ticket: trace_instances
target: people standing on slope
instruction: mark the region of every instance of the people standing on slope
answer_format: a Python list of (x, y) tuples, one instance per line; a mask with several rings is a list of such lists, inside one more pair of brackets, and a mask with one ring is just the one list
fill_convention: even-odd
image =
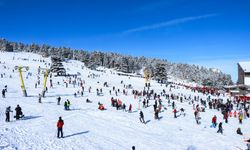
[(217, 133), (219, 133), (223, 134), (223, 130), (222, 123), (221, 121), (218, 126), (218, 130)]
[(57, 99), (57, 105), (60, 105), (61, 98), (60, 95)]
[(132, 103), (131, 105), (130, 103), (128, 112), (131, 113), (132, 111)]
[(144, 116), (143, 112), (141, 111), (140, 110), (140, 115), (139, 120), (143, 123), (145, 123)]
[(18, 120), (24, 116), (22, 112), (22, 110), (20, 106), (18, 104), (16, 108), (15, 107), (16, 114), (15, 118), (17, 119), (15, 120)]
[(58, 131), (57, 134), (57, 138), (61, 138), (59, 137), (63, 138), (63, 128), (64, 122), (60, 116), (59, 119), (57, 123), (57, 127)]
[(6, 98), (5, 97), (6, 90), (4, 88), (2, 91), (2, 98)]
[(9, 122), (10, 122), (10, 113), (14, 111), (11, 110), (11, 106), (10, 106), (6, 108), (6, 120), (4, 121)]
[(40, 93), (38, 96), (38, 102), (41, 103), (41, 99), (42, 97)]

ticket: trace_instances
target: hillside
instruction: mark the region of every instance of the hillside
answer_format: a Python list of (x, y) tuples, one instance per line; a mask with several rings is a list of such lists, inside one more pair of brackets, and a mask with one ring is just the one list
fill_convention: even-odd
[[(0, 51), (6, 51), (13, 52), (11, 51), (31, 52), (39, 54), (45, 56), (55, 56), (59, 57), (63, 59), (71, 59), (78, 60), (85, 63), (88, 68), (95, 69), (99, 66), (115, 69), (115, 70), (127, 73), (134, 73), (139, 74), (143, 68), (144, 69), (150, 70), (152, 77), (163, 81), (166, 80), (169, 75), (185, 80), (193, 81), (200, 84), (208, 86), (213, 86), (218, 88), (222, 88), (223, 86), (232, 84), (231, 76), (227, 74), (220, 72), (214, 71), (214, 69), (210, 69), (194, 65), (185, 64), (179, 63), (173, 63), (166, 60), (157, 59), (153, 58), (147, 58), (143, 56), (139, 57), (128, 56), (115, 53), (107, 53), (99, 51), (95, 51), (91, 52), (84, 50), (77, 50), (69, 48), (63, 47), (53, 47), (45, 44), (41, 45), (35, 44), (26, 44), (14, 42), (10, 42), (4, 39), (0, 40), (0, 41)], [(157, 66), (161, 66), (161, 70), (164, 69), (160, 76), (157, 71)]]
[[(243, 124), (239, 124), (237, 118), (229, 117), (229, 123), (223, 123), (223, 134), (216, 133), (218, 128), (210, 128), (212, 116), (217, 115), (218, 122), (224, 122), (222, 113), (215, 109), (206, 108), (205, 112), (200, 112), (200, 125), (196, 124), (192, 102), (193, 100), (195, 107), (198, 103), (202, 108), (199, 98), (207, 102), (214, 99), (223, 99), (224, 103), (228, 99), (235, 100), (225, 95), (218, 96), (209, 94), (198, 93), (182, 85), (191, 86), (195, 84), (178, 79), (172, 78), (173, 84), (166, 86), (158, 83), (152, 80), (150, 90), (154, 90), (161, 97), (154, 99), (153, 95), (149, 97), (149, 107), (142, 108), (142, 101), (148, 98), (145, 96), (134, 96), (133, 90), (144, 91), (145, 80), (139, 77), (119, 76), (115, 69), (102, 68), (103, 71), (89, 70), (82, 62), (74, 60), (69, 60), (62, 63), (68, 74), (78, 74), (75, 86), (70, 80), (74, 81), (75, 77), (55, 77), (54, 74), (49, 78), (47, 83), (48, 91), (42, 99), (42, 103), (38, 103), (38, 94), (42, 92), (44, 75), (42, 73), (38, 74), (38, 67), (45, 68), (49, 68), (51, 64), (50, 57), (46, 58), (37, 54), (22, 52), (0, 52), (0, 72), (1, 76), (0, 81), (0, 86), (2, 90), (6, 84), (8, 86), (6, 94), (6, 98), (0, 98), (0, 149), (7, 150), (47, 149), (48, 150), (76, 149), (83, 150), (128, 150), (134, 145), (137, 150), (161, 150), (165, 149), (178, 150), (228, 150), (243, 149), (247, 147), (243, 140), (250, 137), (250, 132), (249, 127), (250, 121), (248, 118), (243, 120)], [(13, 111), (17, 104), (21, 106), (24, 114), (24, 118), (16, 121), (11, 114), (11, 122), (5, 122), (5, 108), (10, 105)], [(16, 65), (23, 66), (29, 66), (29, 70), (23, 73), (23, 75), (28, 97), (24, 97), (20, 85), (19, 73), (14, 69)], [(64, 139), (59, 139), (56, 137), (57, 131), (56, 125), (59, 115), (64, 121)], [(117, 109), (111, 106), (111, 97), (119, 99), (127, 106), (126, 111)], [(159, 115), (160, 119), (155, 119), (153, 106), (156, 102), (162, 101), (162, 109)], [(144, 124), (139, 121), (139, 110), (143, 111), (145, 120), (148, 124)], [(63, 104), (68, 98), (71, 103), (69, 111), (64, 110)], [(174, 118), (172, 105), (175, 101), (177, 111), (177, 118)], [(104, 104), (106, 110), (102, 111), (98, 109), (98, 102)], [(244, 136), (236, 135), (236, 129), (240, 126)], [(60, 95), (62, 99), (60, 105), (57, 105), (57, 99)], [(185, 116), (181, 115), (180, 110), (182, 107), (185, 111)], [(84, 91), (81, 97), (82, 88), (80, 81), (83, 82)], [(132, 112), (127, 112), (130, 104), (132, 105)], [(98, 95), (96, 89), (102, 89), (102, 93)], [(34, 88), (39, 79), (41, 84)], [(133, 88), (123, 88), (130, 84)], [(52, 81), (54, 87), (50, 87), (50, 80)], [(86, 103), (87, 98), (93, 103)], [(106, 81), (108, 87), (103, 86)], [(174, 99), (166, 97), (172, 95)], [(236, 110), (236, 104), (233, 109)], [(73, 93), (77, 93), (76, 97)], [(199, 97), (197, 101), (194, 100)]]

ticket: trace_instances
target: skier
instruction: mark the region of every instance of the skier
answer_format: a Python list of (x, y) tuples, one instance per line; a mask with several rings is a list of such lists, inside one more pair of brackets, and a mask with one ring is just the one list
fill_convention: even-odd
[(130, 103), (129, 107), (129, 111), (127, 111), (131, 113), (132, 111), (132, 105)]
[(173, 110), (174, 116), (174, 118), (177, 118), (176, 113), (177, 115), (177, 110), (175, 109)]
[(214, 127), (214, 129), (217, 125), (217, 118), (215, 114), (214, 117), (212, 119), (212, 123), (211, 127)]
[(64, 106), (65, 110), (68, 110), (68, 104), (66, 100), (64, 103)]
[(144, 119), (144, 115), (142, 111), (140, 111), (140, 118), (139, 118), (142, 123), (145, 123)]
[(57, 99), (57, 105), (60, 105), (61, 98), (60, 95)]
[(146, 106), (146, 100), (144, 98), (143, 103), (143, 108), (147, 107)]
[(132, 150), (135, 150), (135, 146), (132, 146)]
[(21, 107), (18, 105), (17, 106), (15, 109), (16, 113), (15, 119), (16, 117), (16, 120), (18, 120), (23, 117), (23, 115)]
[(4, 121), (9, 122), (10, 122), (10, 112), (14, 112), (12, 111), (11, 110), (11, 106), (10, 106), (6, 108), (6, 120)]
[(223, 133), (222, 122), (219, 123), (217, 134), (218, 133), (224, 134)]
[(172, 105), (172, 109), (176, 108), (175, 107), (175, 102), (173, 100)]
[(40, 93), (38, 96), (38, 102), (41, 103), (41, 97), (42, 97)]
[(60, 133), (62, 138), (63, 138), (63, 128), (64, 122), (60, 116), (59, 119), (57, 123), (58, 133), (57, 134), (57, 138), (60, 138)]
[(70, 102), (67, 98), (67, 110), (71, 109), (70, 108)]
[(200, 124), (199, 119), (200, 119), (199, 116), (199, 112), (197, 111), (194, 112), (195, 119), (197, 124)]
[(123, 111), (127, 112), (126, 111), (126, 106), (124, 102), (122, 106)]
[(6, 98), (5, 97), (6, 90), (4, 88), (2, 91), (2, 98)]
[(240, 112), (238, 119), (239, 117), (239, 123), (242, 124), (243, 116), (242, 112), (241, 114)]

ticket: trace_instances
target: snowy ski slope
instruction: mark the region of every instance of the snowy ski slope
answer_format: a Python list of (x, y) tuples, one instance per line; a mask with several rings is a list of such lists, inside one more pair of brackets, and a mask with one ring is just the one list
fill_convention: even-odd
[[(168, 108), (158, 115), (163, 118), (155, 121), (153, 108), (154, 100), (150, 100), (150, 107), (144, 109), (139, 102), (140, 98), (133, 99), (132, 89), (128, 89), (128, 96), (126, 96), (119, 92), (117, 97), (114, 92), (110, 96), (109, 91), (114, 86), (122, 91), (124, 89), (121, 80), (126, 84), (131, 84), (135, 90), (143, 90), (144, 84), (144, 79), (135, 77), (119, 76), (112, 69), (104, 69), (105, 72), (93, 71), (86, 68), (83, 63), (72, 60), (63, 63), (67, 73), (73, 74), (80, 73), (79, 77), (85, 81), (84, 85), (85, 89), (84, 96), (73, 97), (75, 92), (80, 91), (80, 87), (74, 87), (71, 83), (67, 89), (63, 81), (69, 82), (67, 78), (61, 77), (52, 77), (54, 88), (49, 88), (49, 77), (47, 82), (48, 90), (45, 98), (42, 98), (42, 103), (38, 103), (38, 94), (42, 92), (43, 87), (42, 83), (35, 89), (35, 83), (37, 82), (38, 66), (45, 68), (49, 68), (50, 58), (44, 58), (40, 55), (29, 53), (6, 53), (0, 52), (0, 74), (6, 73), (0, 80), (1, 91), (8, 84), (8, 91), (5, 98), (0, 97), (0, 149), (7, 150), (67, 150), (129, 150), (134, 145), (138, 150), (227, 150), (246, 149), (246, 144), (242, 139), (250, 137), (250, 120), (245, 118), (240, 126), (237, 118), (229, 118), (229, 124), (223, 123), (224, 133), (223, 135), (216, 133), (217, 128), (210, 128), (211, 120), (215, 114), (218, 118), (218, 122), (223, 121), (222, 115), (219, 111), (206, 109), (206, 112), (201, 112), (201, 124), (197, 125), (194, 118), (192, 105), (187, 102), (181, 103), (175, 99), (178, 109), (184, 108), (186, 112), (186, 116), (181, 116), (175, 119), (173, 116), (172, 108), (168, 106), (166, 98), (162, 97), (163, 105)], [(152, 89), (159, 93), (164, 89), (169, 93), (173, 93), (177, 95), (182, 93), (187, 96), (199, 96), (205, 99), (208, 97), (201, 94), (192, 92), (182, 87), (169, 91), (169, 87), (162, 86), (154, 81), (151, 81)], [(25, 118), (17, 121), (12, 118), (10, 123), (5, 123), (5, 110), (7, 106), (11, 106), (13, 110), (18, 103), (22, 108)], [(13, 70), (16, 65), (29, 66), (29, 71), (23, 74), (28, 97), (23, 97), (20, 85), (20, 81), (18, 72)], [(133, 112), (130, 113), (111, 107), (110, 97), (118, 98), (122, 100), (128, 107), (131, 102)], [(65, 138), (59, 139), (56, 137), (57, 131), (56, 125), (59, 115), (64, 121), (64, 134)], [(145, 124), (140, 123), (138, 107), (143, 110), (145, 119), (149, 123)], [(63, 105), (64, 101), (68, 99), (71, 101), (71, 111), (65, 111)], [(103, 111), (98, 110), (98, 102), (103, 103), (107, 110)], [(104, 96), (97, 96), (96, 92), (96, 88), (102, 88)], [(241, 127), (244, 136), (236, 135), (236, 128)], [(57, 105), (57, 97), (62, 96), (61, 105)], [(93, 73), (99, 76), (94, 78), (87, 77)], [(85, 103), (88, 97), (94, 103)], [(108, 83), (109, 87), (103, 87), (104, 81)], [(92, 88), (91, 93), (87, 92), (90, 85)], [(43, 84), (43, 75), (40, 75), (41, 81)], [(28, 72), (32, 73), (32, 76), (28, 76)], [(227, 97), (220, 97), (226, 100)], [(61, 83), (58, 86), (57, 82)], [(43, 60), (46, 62), (39, 62)]]

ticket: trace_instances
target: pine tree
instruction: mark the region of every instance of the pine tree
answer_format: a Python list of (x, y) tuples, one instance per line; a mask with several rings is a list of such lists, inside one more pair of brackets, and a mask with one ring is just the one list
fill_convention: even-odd
[(167, 74), (165, 66), (167, 66), (163, 63), (157, 63), (155, 67), (154, 76), (154, 78), (159, 82), (157, 83), (162, 83), (166, 82), (167, 78)]

